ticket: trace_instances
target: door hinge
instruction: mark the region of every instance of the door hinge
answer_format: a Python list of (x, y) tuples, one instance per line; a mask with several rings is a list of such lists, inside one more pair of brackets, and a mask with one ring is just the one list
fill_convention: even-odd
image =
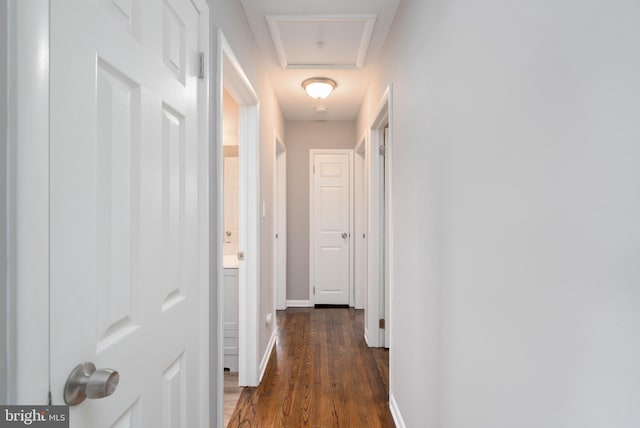
[(314, 285), (313, 289), (313, 293), (315, 296), (316, 292), (316, 289)]
[(52, 394), (50, 390), (48, 393), (48, 404), (46, 405), (51, 406), (52, 404)]
[(385, 156), (386, 152), (386, 145), (382, 144), (379, 147), (379, 153), (381, 156)]
[(379, 328), (381, 329), (385, 329), (385, 319), (379, 319)]
[(205, 77), (205, 56), (203, 52), (199, 52), (199, 61), (198, 78), (200, 79), (204, 79)]
[(278, 233), (276, 233), (275, 236), (276, 239), (280, 238), (279, 237)]

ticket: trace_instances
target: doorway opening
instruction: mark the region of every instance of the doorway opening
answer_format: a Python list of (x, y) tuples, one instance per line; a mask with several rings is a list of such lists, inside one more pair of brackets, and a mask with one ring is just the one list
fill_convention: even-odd
[[(258, 278), (259, 256), (259, 205), (258, 201), (259, 183), (259, 100), (257, 95), (221, 30), (218, 30), (218, 40), (216, 108), (217, 114), (217, 213), (216, 236), (220, 237), (216, 243), (218, 258), (217, 286), (218, 365), (217, 370), (218, 424), (222, 424), (224, 385), (224, 365), (234, 365), (233, 369), (237, 368), (239, 386), (257, 386), (259, 382), (258, 333), (258, 311), (259, 297)], [(235, 335), (236, 346), (227, 346), (228, 355), (225, 355), (226, 334)]]

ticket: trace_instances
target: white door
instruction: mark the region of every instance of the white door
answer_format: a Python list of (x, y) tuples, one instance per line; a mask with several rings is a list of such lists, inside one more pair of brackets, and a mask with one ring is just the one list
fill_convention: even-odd
[(390, 173), (390, 155), (389, 126), (384, 128), (384, 140), (383, 144), (385, 148), (384, 154), (381, 158), (381, 191), (382, 195), (381, 202), (381, 221), (382, 225), (381, 236), (381, 266), (383, 271), (381, 275), (384, 290), (383, 297), (383, 307), (380, 312), (384, 315), (385, 324), (384, 333), (384, 347), (389, 349), (390, 341), (390, 259), (389, 261), (390, 253)]
[(314, 304), (349, 304), (349, 296), (351, 276), (351, 241), (350, 230), (351, 208), (351, 174), (352, 152), (348, 150), (330, 152), (312, 151), (311, 194), (311, 284)]
[(275, 198), (276, 213), (275, 220), (275, 244), (276, 248), (275, 255), (275, 263), (276, 309), (281, 310), (286, 309), (286, 271), (287, 267), (286, 263), (287, 255), (287, 225), (286, 208), (287, 204), (286, 193), (287, 180), (286, 182), (287, 155), (282, 144), (281, 149), (276, 146), (276, 176), (275, 189), (276, 193)]
[(207, 149), (198, 138), (198, 13), (189, 0), (68, 0), (51, 2), (51, 108), (50, 112), (51, 176), (50, 194), (51, 384), (54, 404), (62, 404), (65, 381), (74, 367), (85, 360), (118, 371), (121, 379), (115, 393), (107, 398), (86, 401), (70, 409), (71, 428), (131, 427), (186, 428), (205, 426), (200, 419), (200, 357), (207, 352), (199, 348), (200, 291), (203, 279), (200, 262), (207, 233), (199, 230), (199, 221), (208, 215), (206, 199), (201, 196), (203, 181), (199, 151)]
[(355, 217), (354, 228), (355, 232), (353, 241), (355, 254), (354, 263), (354, 308), (361, 309), (365, 308), (367, 285), (367, 254), (368, 248), (366, 239), (367, 227), (367, 187), (366, 182), (367, 178), (366, 173), (365, 145), (364, 141), (354, 155), (354, 181)]

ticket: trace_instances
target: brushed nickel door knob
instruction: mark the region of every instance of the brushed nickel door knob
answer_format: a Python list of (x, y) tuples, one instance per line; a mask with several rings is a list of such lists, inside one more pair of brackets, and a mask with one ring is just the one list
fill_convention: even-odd
[(97, 369), (93, 363), (89, 362), (83, 362), (74, 368), (67, 380), (64, 390), (64, 398), (66, 405), (73, 406), (80, 404), (87, 398), (94, 399), (107, 397), (113, 394), (117, 387), (119, 380), (119, 373), (111, 369)]

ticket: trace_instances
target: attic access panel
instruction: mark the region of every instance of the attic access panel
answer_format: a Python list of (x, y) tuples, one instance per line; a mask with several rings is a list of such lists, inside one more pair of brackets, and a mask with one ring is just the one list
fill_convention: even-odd
[(377, 17), (376, 15), (305, 15), (301, 16), (283, 15), (270, 15), (266, 18), (280, 63), (283, 68), (362, 68), (364, 63)]

